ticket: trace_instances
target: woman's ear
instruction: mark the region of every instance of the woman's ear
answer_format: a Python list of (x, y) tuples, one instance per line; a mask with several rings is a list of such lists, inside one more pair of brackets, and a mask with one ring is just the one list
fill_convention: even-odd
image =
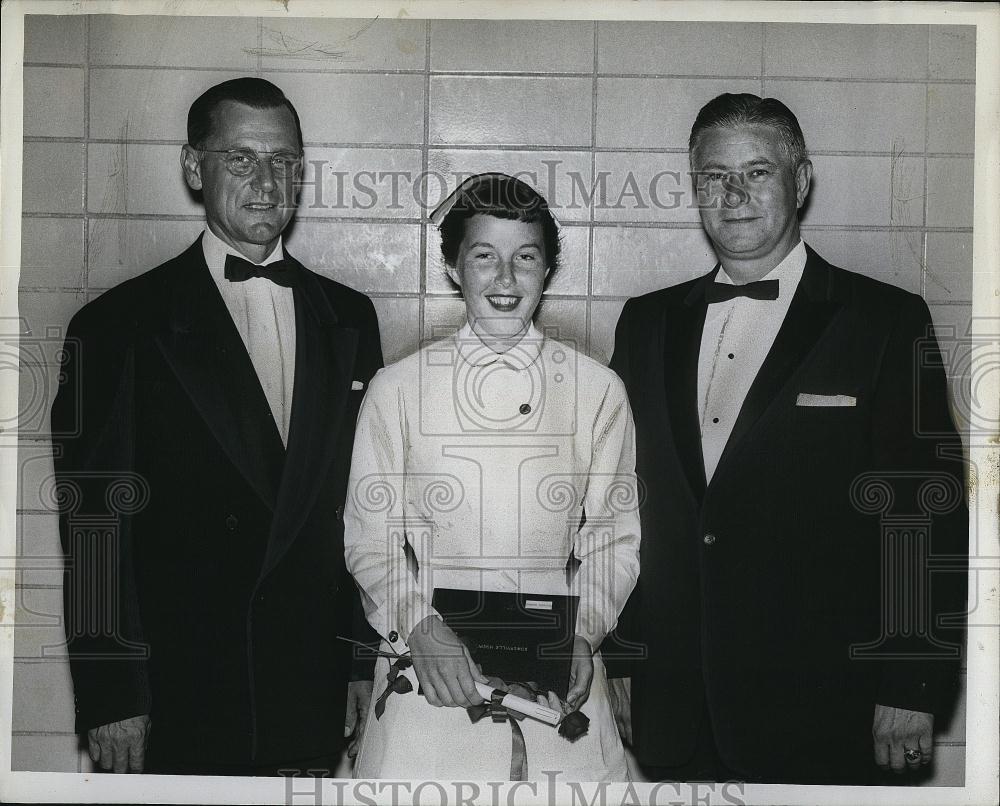
[(461, 277), (460, 273), (456, 267), (446, 263), (445, 265), (445, 269), (448, 276), (457, 287), (461, 289), (462, 287)]

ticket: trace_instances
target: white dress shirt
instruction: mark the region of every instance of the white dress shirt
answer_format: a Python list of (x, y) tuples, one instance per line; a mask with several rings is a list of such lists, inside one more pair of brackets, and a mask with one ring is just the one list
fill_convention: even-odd
[[(749, 390), (774, 342), (803, 273), (807, 257), (804, 243), (800, 240), (783, 261), (762, 279), (777, 279), (779, 287), (777, 300), (758, 300), (745, 297), (709, 304), (701, 339), (698, 368), (698, 399), (702, 446), (707, 483), (711, 481)], [(715, 281), (724, 284), (734, 284), (721, 265)]]
[[(206, 228), (202, 243), (206, 263), (245, 346), (267, 400), (282, 440), (287, 445), (288, 431), (291, 415), (294, 383), (296, 338), (293, 289), (279, 286), (265, 278), (253, 278), (240, 282), (228, 281), (224, 274), (226, 255), (231, 254), (247, 259)], [(274, 250), (260, 265), (266, 265), (283, 258), (283, 242), (280, 236)]]

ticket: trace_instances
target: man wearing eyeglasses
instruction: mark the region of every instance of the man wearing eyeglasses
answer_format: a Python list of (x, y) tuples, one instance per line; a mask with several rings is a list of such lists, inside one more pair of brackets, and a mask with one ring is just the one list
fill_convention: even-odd
[[(66, 553), (67, 631), (79, 730), (86, 733), (92, 758), (103, 770), (192, 774), (275, 775), (281, 770), (333, 771), (343, 748), (345, 731), (367, 707), (371, 684), (363, 664), (353, 667), (350, 645), (336, 636), (358, 637), (364, 619), (354, 619), (357, 592), (343, 566), (342, 516), (354, 426), (364, 387), (382, 364), (377, 317), (368, 297), (305, 269), (286, 249), (282, 236), (293, 216), (302, 175), (303, 142), (297, 112), (279, 88), (259, 78), (240, 78), (212, 87), (193, 103), (180, 162), (186, 183), (204, 200), (205, 232), (183, 254), (103, 295), (80, 310), (68, 329), (64, 378), (51, 415), (56, 438), (56, 471), (63, 489), (78, 491), (76, 508), (64, 507), (60, 531)], [(80, 527), (80, 513), (94, 514), (103, 507), (118, 517), (111, 535)], [(115, 508), (108, 490), (117, 482), (132, 491), (130, 506)]]
[(934, 721), (952, 712), (962, 650), (969, 531), (961, 443), (950, 415), (945, 368), (923, 298), (870, 277), (833, 266), (802, 240), (799, 217), (811, 190), (813, 171), (799, 122), (788, 106), (774, 98), (725, 93), (707, 102), (695, 119), (689, 140), (692, 181), (702, 224), (720, 262), (697, 278), (628, 301), (618, 323), (612, 367), (622, 376), (633, 405), (637, 439), (637, 474), (646, 487), (639, 582), (620, 625), (634, 661), (613, 686), (621, 726), (646, 777), (659, 780), (865, 785), (925, 781), (934, 755)]

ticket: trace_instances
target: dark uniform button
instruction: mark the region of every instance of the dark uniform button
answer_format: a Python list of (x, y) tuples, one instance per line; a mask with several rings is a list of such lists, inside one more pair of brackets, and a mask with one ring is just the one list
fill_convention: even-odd
[(389, 642), (396, 642), (399, 637), (397, 631), (390, 631), (387, 637)]
[(520, 404), (519, 410), (522, 415), (527, 415), (531, 413), (531, 407), (528, 403)]
[(336, 509), (335, 514), (337, 520), (343, 520), (344, 510), (344, 505), (339, 505)]
[(234, 531), (238, 528), (239, 523), (238, 519), (233, 515), (229, 515), (225, 521), (226, 528), (230, 531)]
[(703, 538), (703, 543), (706, 545), (711, 545), (715, 544), (716, 540), (717, 539), (715, 535), (711, 533), (706, 533)]

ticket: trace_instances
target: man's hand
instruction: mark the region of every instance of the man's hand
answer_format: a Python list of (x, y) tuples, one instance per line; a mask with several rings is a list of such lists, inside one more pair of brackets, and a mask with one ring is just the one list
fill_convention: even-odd
[[(913, 770), (930, 763), (933, 756), (933, 715), (925, 712), (912, 711), (876, 704), (873, 726), (874, 752), (876, 765), (885, 770), (891, 769), (897, 774), (902, 773), (907, 767)], [(911, 759), (906, 758), (906, 750), (919, 751), (919, 757)]]
[(610, 703), (621, 738), (626, 745), (632, 746), (631, 693), (631, 678), (608, 678), (608, 687)]
[(434, 706), (467, 707), (484, 702), (475, 687), (475, 682), (489, 683), (473, 662), (467, 650), (455, 633), (436, 616), (428, 616), (416, 625), (407, 639), (415, 671), (424, 696), (429, 703)]
[(346, 706), (344, 735), (345, 739), (352, 737), (347, 750), (349, 758), (354, 759), (358, 753), (364, 734), (373, 687), (373, 681), (349, 681)]
[(145, 755), (150, 727), (150, 716), (141, 715), (88, 730), (89, 753), (93, 762), (99, 765), (101, 769), (118, 773), (134, 772), (139, 773), (143, 772)]
[(578, 710), (588, 699), (594, 674), (593, 651), (588, 641), (581, 636), (576, 635), (574, 641), (573, 656), (571, 664), (567, 704), (571, 711)]

